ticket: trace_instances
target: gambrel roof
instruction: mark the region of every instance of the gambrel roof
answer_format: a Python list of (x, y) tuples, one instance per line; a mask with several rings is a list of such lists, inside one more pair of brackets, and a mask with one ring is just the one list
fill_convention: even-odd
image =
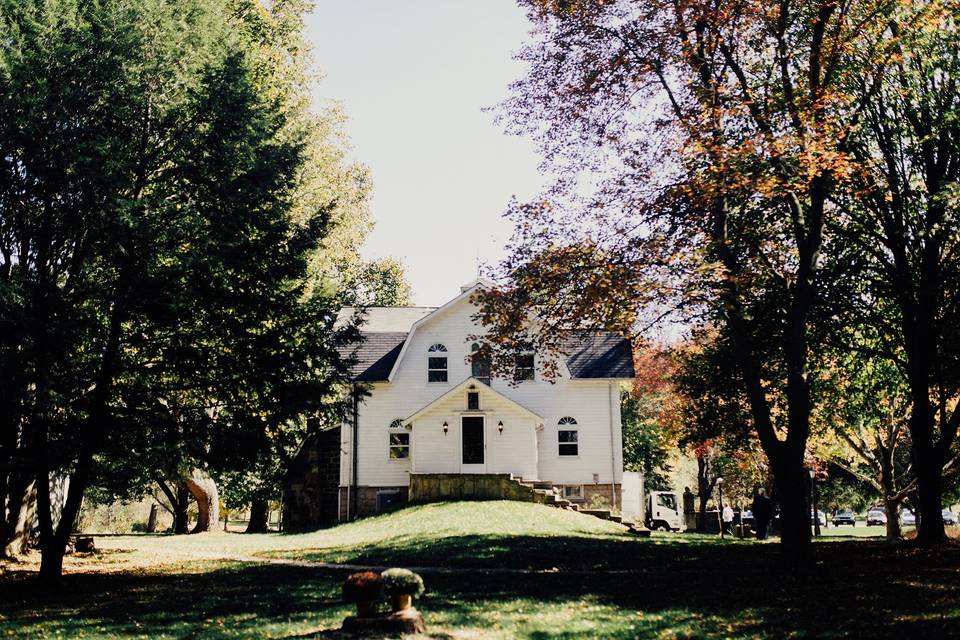
[[(440, 312), (467, 297), (474, 287), (487, 285), (486, 281), (476, 281), (462, 288), (461, 294), (442, 307), (369, 307), (366, 311), (365, 321), (361, 326), (362, 342), (349, 348), (358, 360), (352, 372), (357, 382), (388, 382), (405, 349), (408, 337), (424, 322), (434, 314)], [(564, 341), (562, 349), (565, 355), (565, 362), (572, 379), (630, 379), (634, 377), (632, 349), (629, 341), (618, 334), (605, 331), (583, 331), (570, 334)], [(338, 318), (338, 323), (347, 321), (357, 310), (353, 308), (344, 308)]]

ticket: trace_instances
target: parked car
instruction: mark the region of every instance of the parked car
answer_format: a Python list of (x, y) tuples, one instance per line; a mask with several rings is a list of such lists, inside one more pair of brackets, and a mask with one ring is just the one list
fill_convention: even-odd
[(886, 525), (887, 521), (887, 517), (885, 511), (881, 508), (874, 507), (870, 509), (867, 514), (866, 521), (866, 526), (882, 525)]
[(907, 509), (901, 509), (900, 516), (901, 524), (905, 526), (916, 526), (916, 519), (914, 513)]
[[(827, 523), (826, 514), (822, 511), (817, 510), (816, 515), (816, 522), (818, 522), (820, 526), (825, 527)], [(814, 517), (815, 518), (813, 510), (811, 510), (810, 518), (811, 524), (815, 523)]]
[(833, 526), (849, 525), (854, 527), (856, 523), (854, 512), (850, 509), (841, 509), (835, 513), (832, 519)]
[(958, 519), (957, 514), (955, 514), (949, 510), (945, 509), (941, 511), (944, 525), (955, 525), (958, 523)]

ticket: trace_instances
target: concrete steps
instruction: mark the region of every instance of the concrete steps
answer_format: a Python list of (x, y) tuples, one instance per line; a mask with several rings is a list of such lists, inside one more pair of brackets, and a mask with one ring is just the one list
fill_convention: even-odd
[(563, 497), (561, 489), (549, 481), (533, 480), (528, 480), (521, 478), (511, 478), (512, 482), (518, 486), (518, 490), (525, 492), (530, 496), (530, 501), (566, 510), (575, 511), (610, 521), (621, 523), (623, 518), (618, 514), (614, 514), (609, 510), (596, 510), (586, 509), (581, 505)]

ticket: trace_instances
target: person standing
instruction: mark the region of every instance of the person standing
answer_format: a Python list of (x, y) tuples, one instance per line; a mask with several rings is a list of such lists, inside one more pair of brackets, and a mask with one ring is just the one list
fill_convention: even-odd
[(755, 497), (752, 506), (752, 510), (756, 527), (756, 535), (758, 540), (766, 540), (768, 536), (769, 525), (772, 514), (772, 501), (766, 496), (764, 488), (760, 488)]
[(727, 533), (731, 533), (734, 519), (734, 511), (732, 507), (728, 504), (723, 507), (722, 514), (722, 522), (723, 530)]

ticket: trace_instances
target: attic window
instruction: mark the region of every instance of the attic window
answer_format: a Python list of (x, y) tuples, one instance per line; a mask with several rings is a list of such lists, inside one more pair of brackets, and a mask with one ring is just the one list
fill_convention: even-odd
[(533, 353), (524, 353), (516, 356), (515, 361), (515, 368), (514, 375), (516, 381), (533, 380), (535, 377), (535, 362)]
[(491, 376), (491, 361), (488, 346), (477, 343), (473, 343), (471, 347), (471, 376), (490, 386)]
[(467, 392), (467, 411), (480, 411), (479, 392)]
[(448, 349), (442, 344), (437, 343), (430, 346), (428, 350), (428, 382), (448, 382), (448, 360), (446, 354)]

